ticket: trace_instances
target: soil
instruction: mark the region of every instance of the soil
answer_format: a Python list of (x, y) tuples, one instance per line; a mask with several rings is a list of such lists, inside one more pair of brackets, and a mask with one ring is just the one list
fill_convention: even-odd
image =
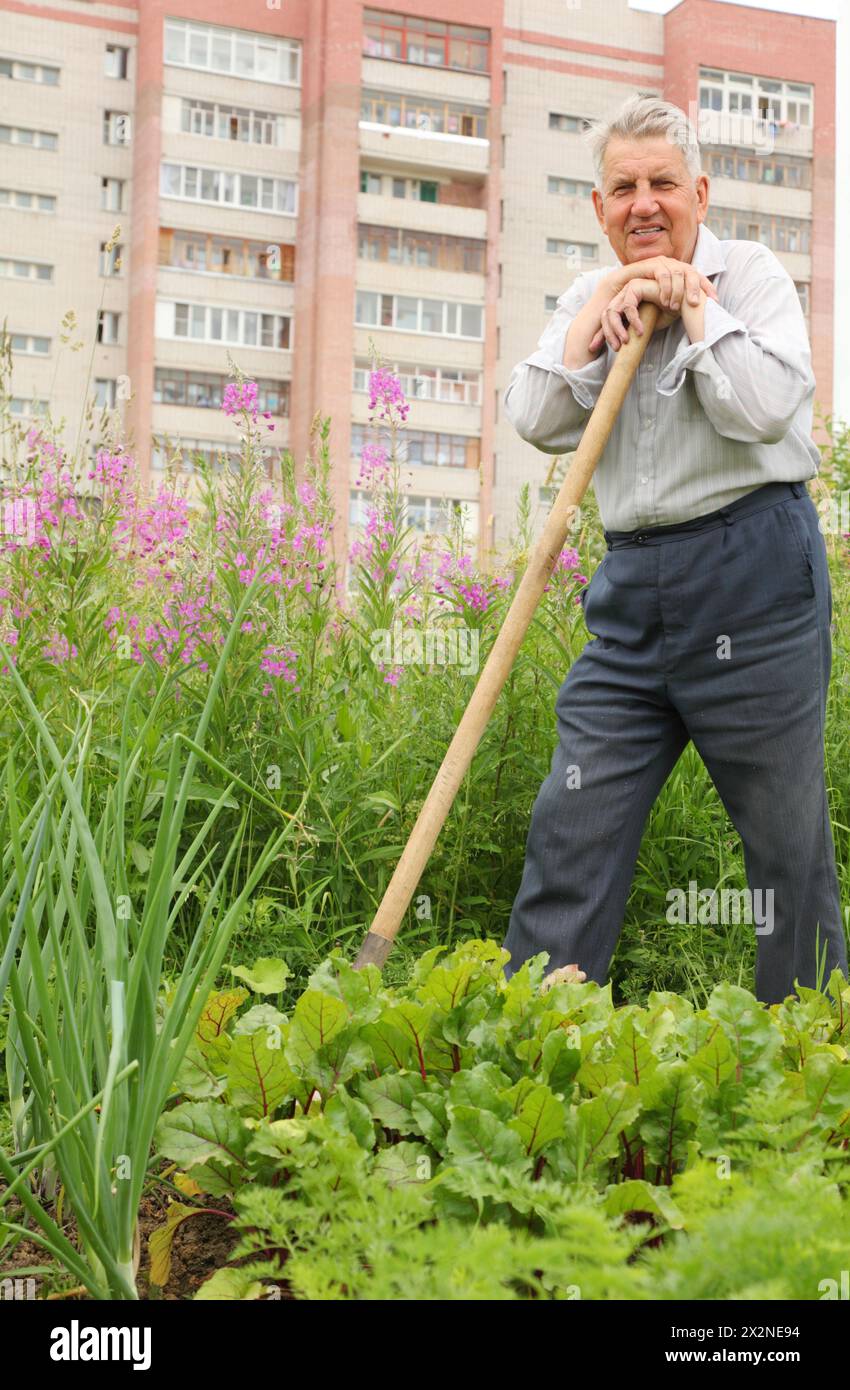
[[(170, 1277), (165, 1288), (151, 1287), (149, 1280), (150, 1261), (148, 1239), (152, 1232), (164, 1222), (169, 1198), (174, 1196), (173, 1190), (162, 1185), (144, 1197), (140, 1207), (141, 1250), (137, 1284), (140, 1299), (179, 1300), (192, 1299), (201, 1285), (218, 1269), (229, 1263), (238, 1268), (246, 1259), (231, 1261), (230, 1256), (240, 1236), (225, 1215), (215, 1214), (219, 1211), (232, 1215), (232, 1208), (225, 1198), (214, 1198), (216, 1213), (203, 1212), (184, 1221), (176, 1229), (173, 1239)], [(0, 1277), (14, 1277), (16, 1271), (27, 1267), (53, 1265), (50, 1256), (33, 1241), (23, 1239), (0, 1263)], [(37, 1276), (40, 1280), (49, 1279), (52, 1296), (88, 1301), (90, 1296), (83, 1290), (72, 1290), (73, 1279), (57, 1266), (55, 1276)], [(63, 1231), (72, 1244), (77, 1244), (73, 1220), (63, 1222)], [(22, 1215), (20, 1211), (10, 1215), (10, 1220), (21, 1221)], [(281, 1298), (291, 1297), (285, 1286), (281, 1288)]]

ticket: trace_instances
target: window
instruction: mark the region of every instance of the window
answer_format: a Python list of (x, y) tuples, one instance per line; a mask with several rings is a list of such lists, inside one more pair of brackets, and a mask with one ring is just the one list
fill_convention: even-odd
[(125, 181), (115, 178), (101, 177), (101, 208), (110, 211), (124, 211), (124, 195)]
[[(404, 395), (408, 400), (417, 399), (438, 401), (451, 404), (464, 404), (479, 405), (481, 401), (481, 372), (476, 370), (419, 365), (411, 363), (395, 363), (390, 368), (398, 378)], [(353, 374), (353, 391), (368, 394), (371, 363), (364, 359), (357, 359)]]
[(0, 277), (22, 280), (49, 282), (53, 280), (53, 266), (46, 263), (0, 258)]
[(293, 283), (295, 278), (295, 246), (291, 243), (268, 243), (236, 237), (223, 237), (201, 232), (187, 232), (160, 228), (159, 264), (203, 274), (224, 274), (237, 277)]
[(756, 76), (702, 68), (699, 79), (699, 105), (701, 110), (723, 112), (767, 121), (780, 127), (812, 126), (813, 88), (808, 84), (787, 82)]
[(486, 108), (464, 103), (386, 93), (364, 88), (361, 93), (361, 123), (377, 125), (412, 132), (435, 133), (487, 140), (488, 114)]
[(269, 112), (218, 104), (197, 99), (183, 99), (181, 109), (181, 129), (185, 132), (212, 138), (278, 147), (284, 145), (285, 116)]
[(108, 77), (119, 79), (126, 79), (128, 75), (128, 66), (129, 50), (125, 47), (108, 44), (105, 49), (104, 73)]
[[(399, 445), (399, 461), (416, 466), (436, 466), (458, 468), (478, 468), (480, 461), (480, 438), (472, 435), (405, 429), (404, 438)], [(374, 442), (374, 430), (358, 422), (351, 425), (351, 439), (352, 457), (358, 458), (364, 445)]]
[(55, 213), (57, 200), (54, 195), (39, 194), (17, 190), (0, 189), (0, 207), (8, 207), (17, 209), (50, 213)]
[(177, 464), (186, 473), (194, 473), (200, 460), (217, 475), (227, 469), (237, 475), (241, 470), (240, 448), (236, 443), (229, 441), (213, 441), (182, 438), (175, 443), (155, 438), (153, 442), (151, 465), (157, 471), (163, 470), (176, 457)]
[(156, 334), (162, 337), (173, 337), (284, 350), (291, 350), (291, 317), (279, 314), (259, 314), (253, 311), (158, 300), (156, 315)]
[(486, 243), (481, 240), (413, 230), (361, 224), (358, 229), (358, 257), (365, 259), (434, 268), (454, 272), (484, 274), (486, 267)]
[(483, 308), (477, 305), (426, 299), (358, 290), (355, 299), (355, 321), (358, 325), (390, 327), (409, 332), (431, 332), (453, 336), (473, 338), (479, 340), (483, 338)]
[(549, 128), (566, 133), (581, 133), (588, 124), (587, 119), (571, 115), (549, 112)]
[(123, 245), (115, 244), (110, 250), (107, 249), (108, 243), (101, 243), (100, 250), (100, 268), (99, 272), (101, 276), (116, 276), (120, 271), (123, 258)]
[(95, 379), (95, 405), (101, 409), (114, 409), (116, 404), (116, 393), (117, 383), (115, 379)]
[(810, 220), (756, 212), (743, 212), (720, 207), (711, 207), (706, 218), (707, 225), (721, 239), (737, 239), (759, 241), (777, 252), (810, 254), (811, 225)]
[(489, 71), (489, 30), (439, 21), (414, 18), (367, 9), (364, 13), (363, 56), (485, 73)]
[(216, 169), (162, 163), (160, 191), (163, 196), (252, 208), (292, 216), (296, 215), (296, 185), (294, 181), (248, 174), (232, 173)]
[(28, 128), (12, 127), (0, 124), (0, 143), (23, 145), (38, 148), (56, 150), (58, 146), (58, 137), (57, 133), (36, 130)]
[(131, 119), (128, 113), (108, 110), (103, 113), (103, 143), (109, 145), (126, 145), (130, 143), (131, 135)]
[(43, 399), (13, 397), (9, 401), (9, 407), (11, 416), (29, 418), (47, 416), (49, 409), (49, 403)]
[[(156, 368), (153, 399), (157, 403), (215, 409), (220, 409), (228, 378), (221, 374), (186, 371), (174, 368)], [(258, 409), (283, 417), (289, 416), (289, 402), (290, 382), (283, 380), (278, 381), (260, 378), (256, 381)]]
[(594, 186), (592, 182), (558, 177), (549, 175), (547, 186), (549, 193), (565, 196), (590, 198)]
[(96, 339), (99, 344), (117, 344), (119, 340), (120, 314), (110, 311), (100, 311), (98, 315)]
[(58, 67), (20, 61), (7, 58), (0, 58), (0, 78), (6, 78), (12, 80), (28, 81), (45, 85), (59, 85), (59, 71)]
[(566, 257), (571, 264), (577, 265), (584, 261), (594, 261), (598, 259), (598, 246), (594, 244), (570, 241), (552, 238), (547, 238), (546, 247), (547, 254), (553, 254)]
[(811, 188), (812, 172), (812, 163), (810, 159), (775, 153), (763, 155), (754, 152), (745, 154), (728, 148), (707, 149), (703, 146), (706, 171), (713, 177), (722, 177), (803, 189)]
[(33, 355), (46, 356), (50, 354), (51, 338), (34, 335), (12, 333), (11, 338), (11, 348), (14, 353)]
[(164, 63), (227, 74), (256, 81), (287, 85), (298, 85), (300, 81), (300, 44), (293, 40), (277, 38), (183, 20), (166, 19)]

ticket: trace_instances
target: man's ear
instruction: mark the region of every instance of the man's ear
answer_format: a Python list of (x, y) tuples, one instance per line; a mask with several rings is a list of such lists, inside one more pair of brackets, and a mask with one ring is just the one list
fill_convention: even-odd
[(602, 196), (597, 188), (592, 188), (592, 199), (594, 210), (601, 228), (607, 235), (606, 223), (604, 213), (604, 206)]
[(700, 223), (704, 220), (708, 210), (709, 203), (710, 181), (709, 176), (703, 173), (696, 180), (695, 186), (698, 202), (697, 216)]

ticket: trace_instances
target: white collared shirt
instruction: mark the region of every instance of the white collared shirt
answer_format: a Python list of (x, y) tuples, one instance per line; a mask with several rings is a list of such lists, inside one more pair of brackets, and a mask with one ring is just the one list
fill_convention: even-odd
[[(605, 530), (624, 531), (685, 521), (717, 509), (767, 482), (808, 480), (817, 475), (821, 456), (811, 436), (815, 384), (805, 320), (793, 281), (775, 255), (759, 242), (718, 239), (702, 222), (691, 263), (712, 281), (720, 298), (705, 304), (704, 340), (691, 344), (681, 318), (654, 334), (625, 399), (592, 480)], [(580, 275), (560, 298), (535, 352), (514, 368), (503, 398), (506, 414), (522, 438), (547, 454), (561, 454), (576, 448), (616, 355), (607, 345), (592, 362), (574, 371), (562, 366), (568, 327), (608, 270), (603, 268)]]

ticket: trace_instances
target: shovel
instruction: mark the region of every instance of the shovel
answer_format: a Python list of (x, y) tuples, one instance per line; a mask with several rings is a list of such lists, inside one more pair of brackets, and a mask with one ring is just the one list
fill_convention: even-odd
[(647, 300), (638, 307), (644, 331), (640, 336), (630, 328), (628, 340), (619, 350), (569, 466), (561, 488), (467, 706), (458, 725), (354, 963), (358, 970), (371, 963), (381, 969), (390, 951), (404, 915), (467, 770), (568, 535), (572, 521), (606, 445), (618, 413), (656, 326), (659, 308)]

